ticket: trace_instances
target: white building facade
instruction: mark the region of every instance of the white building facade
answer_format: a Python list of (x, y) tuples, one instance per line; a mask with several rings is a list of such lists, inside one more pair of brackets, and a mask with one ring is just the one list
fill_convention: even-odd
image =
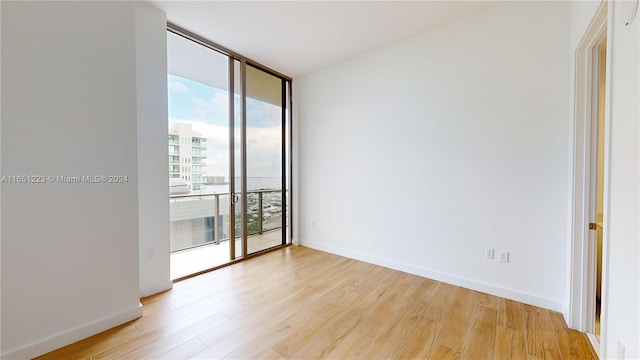
[(169, 131), (169, 137), (168, 141), (169, 151), (169, 178), (181, 178), (187, 182), (190, 191), (200, 191), (204, 182), (203, 175), (206, 158), (206, 138), (202, 137), (200, 133), (192, 129), (191, 124), (181, 123), (177, 123), (172, 125)]

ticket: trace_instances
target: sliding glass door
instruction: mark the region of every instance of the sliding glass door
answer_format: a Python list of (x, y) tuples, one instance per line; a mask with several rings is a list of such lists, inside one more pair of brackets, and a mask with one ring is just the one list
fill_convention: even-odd
[(285, 227), (285, 209), (283, 200), (286, 196), (284, 192), (285, 176), (283, 172), (285, 168), (285, 138), (284, 125), (286, 121), (284, 112), (285, 88), (283, 80), (264, 71), (251, 66), (246, 66), (246, 86), (247, 90), (246, 113), (246, 126), (247, 200), (247, 235), (252, 235), (247, 238), (247, 250), (249, 254), (261, 251), (284, 243)]
[(172, 279), (178, 278), (222, 265), (262, 251), (288, 244), (289, 238), (287, 229), (289, 212), (287, 206), (290, 193), (287, 189), (289, 171), (290, 79), (224, 49), (182, 29), (169, 25), (168, 39), (169, 125), (169, 160), (171, 227)]
[(169, 162), (169, 180), (171, 273), (173, 280), (229, 261), (228, 250), (224, 250), (230, 237), (230, 207), (229, 174), (230, 164), (228, 103), (230, 98), (228, 84), (229, 72), (228, 57), (169, 31), (167, 37), (168, 59), (168, 102), (169, 124), (168, 132)]

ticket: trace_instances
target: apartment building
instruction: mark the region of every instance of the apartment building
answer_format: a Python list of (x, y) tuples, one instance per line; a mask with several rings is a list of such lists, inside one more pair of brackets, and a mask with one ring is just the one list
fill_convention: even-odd
[(186, 181), (191, 191), (197, 191), (201, 190), (202, 186), (206, 181), (203, 175), (206, 165), (206, 160), (207, 156), (206, 151), (206, 138), (202, 137), (200, 133), (192, 129), (192, 124), (176, 123), (171, 126), (169, 133), (169, 178), (180, 178)]

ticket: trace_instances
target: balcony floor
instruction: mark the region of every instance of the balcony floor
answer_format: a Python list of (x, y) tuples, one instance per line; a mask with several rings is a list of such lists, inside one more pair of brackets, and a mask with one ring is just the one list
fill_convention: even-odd
[[(170, 254), (171, 276), (172, 280), (215, 267), (229, 262), (229, 255), (230, 251), (229, 247), (230, 241), (224, 241), (217, 245), (213, 244), (205, 245), (186, 250), (175, 252)], [(281, 229), (278, 229), (265, 232), (261, 235), (252, 235), (247, 237), (248, 249), (248, 254), (270, 248), (281, 244), (282, 238), (282, 233)], [(236, 254), (241, 253), (241, 242), (238, 238), (236, 241)]]

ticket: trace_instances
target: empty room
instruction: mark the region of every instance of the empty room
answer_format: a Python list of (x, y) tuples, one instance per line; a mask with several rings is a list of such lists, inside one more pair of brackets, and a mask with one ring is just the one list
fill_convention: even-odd
[(640, 24), (637, 1), (171, 1), (0, 1), (0, 251), (0, 357), (4, 359), (581, 359), (640, 359)]

